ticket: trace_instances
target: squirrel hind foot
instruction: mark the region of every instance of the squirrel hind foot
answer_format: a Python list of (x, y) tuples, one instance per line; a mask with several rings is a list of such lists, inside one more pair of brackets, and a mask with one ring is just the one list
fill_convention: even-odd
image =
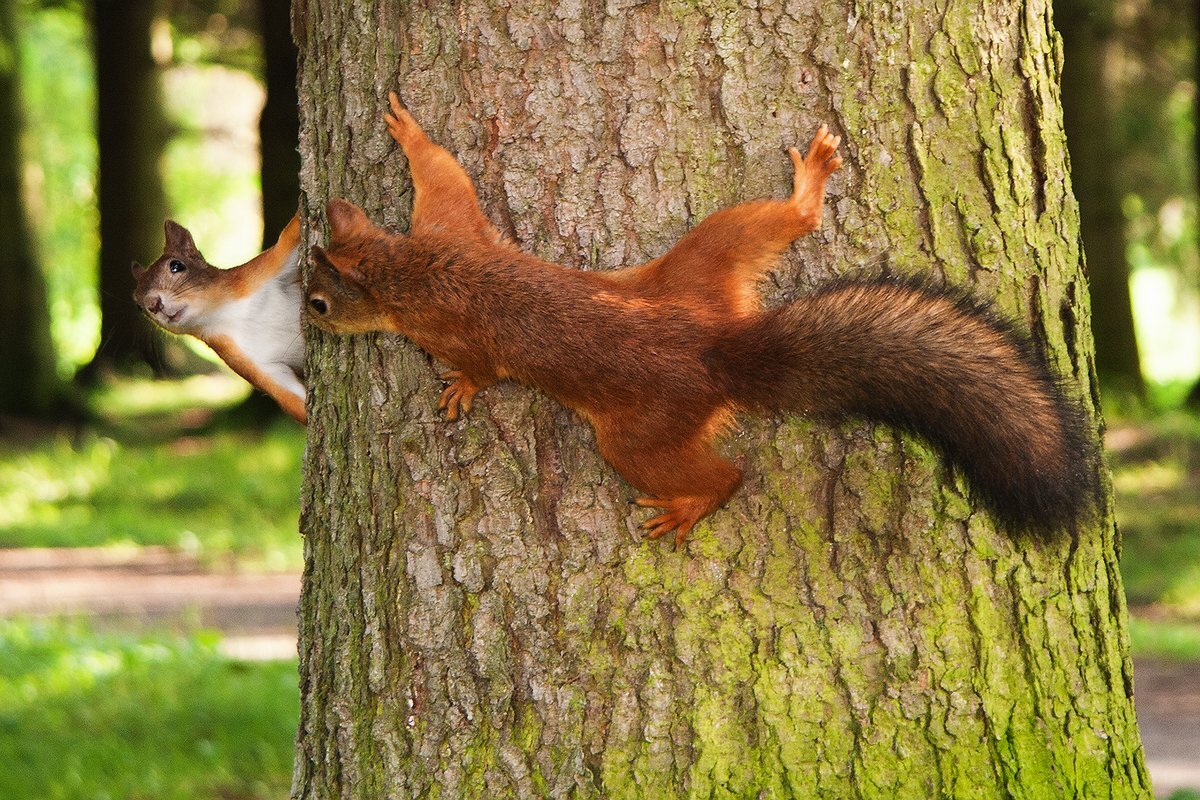
[(440, 375), (440, 379), (454, 381), (442, 393), (439, 399), (438, 407), (446, 412), (448, 421), (456, 421), (460, 415), (469, 412), (472, 406), (474, 398), (482, 388), (458, 370), (450, 370)]
[(642, 525), (646, 538), (656, 540), (674, 529), (676, 549), (682, 546), (691, 530), (699, 520), (711, 513), (716, 506), (711, 498), (682, 496), (668, 499), (640, 497), (633, 501), (639, 506), (665, 509), (664, 513), (645, 521)]
[(842, 137), (830, 133), (827, 126), (822, 124), (810, 143), (806, 156), (801, 157), (800, 152), (794, 147), (787, 149), (794, 166), (792, 202), (802, 203), (807, 190), (818, 189), (822, 195), (824, 185), (829, 176), (839, 168), (843, 162), (838, 150)]

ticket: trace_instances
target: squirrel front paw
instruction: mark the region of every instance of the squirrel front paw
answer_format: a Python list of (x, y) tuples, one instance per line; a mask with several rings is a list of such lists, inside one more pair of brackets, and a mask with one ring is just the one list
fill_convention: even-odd
[(449, 421), (456, 421), (461, 413), (466, 413), (470, 411), (474, 397), (482, 388), (474, 382), (459, 370), (450, 370), (439, 375), (443, 381), (453, 381), (442, 393), (439, 400), (439, 409), (445, 410)]
[(389, 133), (396, 142), (406, 149), (416, 142), (426, 138), (424, 133), (410, 113), (402, 106), (395, 91), (389, 93), (389, 99), (390, 113), (385, 113), (384, 118)]

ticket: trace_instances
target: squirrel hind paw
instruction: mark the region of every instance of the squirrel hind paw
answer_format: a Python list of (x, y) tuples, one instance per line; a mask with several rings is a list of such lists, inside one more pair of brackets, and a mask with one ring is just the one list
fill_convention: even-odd
[(794, 165), (794, 187), (798, 192), (805, 179), (824, 180), (841, 166), (842, 158), (838, 151), (842, 137), (830, 133), (826, 125), (822, 125), (811, 141), (806, 155), (802, 157), (796, 147), (789, 148), (788, 153)]
[(460, 415), (469, 412), (472, 406), (474, 397), (482, 388), (468, 378), (460, 370), (451, 370), (439, 376), (444, 380), (450, 380), (454, 381), (442, 393), (439, 399), (438, 407), (446, 412), (448, 421), (456, 421)]
[(690, 532), (697, 522), (713, 510), (712, 504), (707, 498), (691, 497), (679, 497), (668, 499), (641, 497), (633, 501), (640, 506), (666, 509), (663, 513), (644, 522), (641, 527), (645, 532), (645, 537), (652, 540), (658, 539), (674, 529), (675, 532), (675, 548), (682, 546)]

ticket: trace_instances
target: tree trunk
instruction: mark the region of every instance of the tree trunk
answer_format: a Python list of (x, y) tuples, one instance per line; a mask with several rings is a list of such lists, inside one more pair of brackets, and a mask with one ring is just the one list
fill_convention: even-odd
[[(633, 491), (598, 457), (588, 425), (535, 391), (508, 384), (487, 389), (466, 420), (448, 424), (435, 408), (440, 386), (427, 356), (398, 336), (333, 337), (308, 329), (312, 401), (301, 519), (307, 563), (300, 613), (302, 709), (293, 797), (1141, 797), (1150, 793), (1131, 700), (1132, 679), (1110, 497), (1101, 499), (1101, 519), (1044, 544), (1010, 537), (967, 501), (961, 484), (926, 446), (887, 427), (748, 417), (725, 449), (744, 458), (748, 480), (729, 506), (701, 524), (681, 551), (640, 539)], [(325, 242), (324, 201), (346, 196), (382, 223), (405, 227), (411, 200), (405, 164), (381, 123), (387, 89), (394, 88), (432, 137), (456, 154), (478, 183), (484, 210), (526, 249), (577, 268), (604, 269), (654, 258), (706, 214), (739, 201), (790, 190), (787, 145), (804, 146), (821, 121), (845, 135), (846, 166), (832, 179), (824, 227), (793, 250), (765, 289), (772, 301), (794, 296), (833, 276), (889, 268), (965, 284), (1029, 326), (1093, 415), (1096, 396), (1090, 321), (1057, 92), (1061, 53), (1047, 1), (888, 5), (804, 0), (781, 4), (527, 3), (412, 4), (393, 0), (298, 0), (293, 19), (300, 50), (302, 187), (309, 242)]]
[[(1194, 161), (1194, 171), (1193, 180), (1196, 194), (1200, 197), (1200, 130), (1194, 130), (1193, 135)], [(1193, 38), (1194, 42), (1200, 42), (1200, 0), (1194, 0), (1192, 7)], [(1193, 409), (1200, 409), (1200, 380), (1196, 380), (1187, 396), (1185, 402), (1187, 406)], [(1193, 48), (1193, 83), (1200, 87), (1200, 48)], [(1200, 92), (1193, 92), (1193, 120), (1200, 120)]]
[(1115, 4), (1090, 0), (1056, 0), (1056, 20), (1063, 39), (1064, 65), (1062, 77), (1063, 122), (1069, 146), (1071, 178), (1079, 200), (1080, 224), (1092, 304), (1097, 369), (1103, 381), (1139, 393), (1143, 386), (1132, 311), (1124, 220), (1117, 174), (1118, 155), (1114, 142), (1116, 92), (1107, 77), (1105, 67)]
[(0, 7), (0, 377), (0, 413), (43, 416), (54, 409), (60, 390), (51, 338), (45, 281), (36, 257), (33, 239), (26, 213), (20, 138), (24, 129), (19, 86), (20, 79), (15, 3), (2, 3)]
[(155, 352), (159, 334), (130, 299), (133, 283), (130, 273), (130, 261), (154, 259), (163, 249), (163, 222), (168, 211), (159, 166), (166, 139), (166, 123), (161, 104), (158, 69), (151, 55), (150, 30), (158, 7), (157, 0), (93, 0), (92, 17), (97, 79), (97, 129), (99, 160), (98, 199), (101, 238), (99, 280), (101, 323), (100, 345), (94, 359), (81, 373), (86, 378), (105, 368), (125, 368), (141, 361), (160, 367)]

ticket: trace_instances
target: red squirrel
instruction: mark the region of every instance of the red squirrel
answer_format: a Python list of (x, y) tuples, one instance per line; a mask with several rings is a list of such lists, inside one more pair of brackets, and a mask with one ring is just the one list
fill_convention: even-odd
[(239, 375), (272, 397), (288, 415), (304, 424), (306, 419), (303, 373), (304, 345), (300, 324), (302, 296), (299, 271), (300, 217), (295, 216), (280, 234), (276, 244), (244, 264), (224, 270), (211, 265), (204, 259), (187, 230), (170, 219), (165, 224), (166, 245), (163, 254), (147, 267), (134, 261), (132, 268), (136, 283), (133, 299), (157, 325), (173, 333), (191, 335), (206, 343)]
[(640, 266), (605, 272), (581, 271), (547, 263), (507, 243), (481, 212), (472, 181), (450, 153), (430, 140), (392, 93), (385, 124), (408, 158), (415, 193), (410, 234), (384, 232), (353, 204), (339, 199), (328, 203), (329, 245), (312, 247), (313, 269), (306, 293), (308, 319), (335, 334), (384, 330), (403, 334), (454, 368), (439, 403), (452, 421), (469, 409), (477, 392), (500, 379), (512, 379), (541, 389), (592, 423), (600, 452), (613, 467), (645, 494), (634, 502), (663, 510), (642, 526), (653, 540), (674, 529), (677, 547), (699, 520), (722, 506), (739, 488), (743, 472), (713, 450), (714, 440), (741, 410), (792, 411), (828, 419), (856, 417), (895, 425), (924, 437), (960, 468), (986, 504), (1005, 521), (1032, 532), (1071, 522), (1082, 513), (1097, 489), (1093, 448), (1081, 409), (1067, 399), (1044, 361), (1015, 327), (982, 302), (908, 279), (838, 280), (782, 306), (763, 309), (754, 286), (790, 242), (820, 226), (826, 180), (840, 166), (839, 139), (821, 126), (804, 157), (789, 149), (794, 169), (792, 195), (786, 200), (763, 199), (734, 206), (707, 217), (664, 255)]

